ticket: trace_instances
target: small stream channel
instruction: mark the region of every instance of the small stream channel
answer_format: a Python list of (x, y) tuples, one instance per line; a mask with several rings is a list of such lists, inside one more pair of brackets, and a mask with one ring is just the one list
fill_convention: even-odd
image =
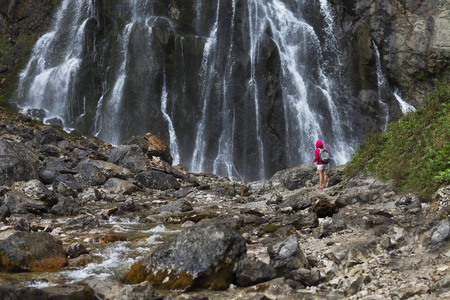
[[(112, 216), (105, 220), (105, 213), (107, 209), (122, 205), (122, 203), (108, 203), (103, 201), (88, 204), (90, 212), (95, 212), (95, 217), (99, 220), (100, 226), (92, 228), (68, 230), (64, 228), (69, 220), (76, 217), (64, 217), (51, 219), (43, 218), (33, 220), (33, 224), (41, 226), (51, 226), (52, 234), (63, 243), (65, 249), (69, 244), (77, 242), (81, 243), (89, 250), (93, 261), (83, 267), (75, 268), (65, 268), (52, 272), (36, 272), (6, 273), (0, 272), (0, 282), (10, 284), (26, 284), (27, 286), (41, 288), (63, 284), (75, 284), (90, 278), (103, 279), (107, 278), (120, 280), (129, 270), (131, 266), (146, 255), (151, 253), (157, 245), (181, 231), (182, 227), (178, 224), (159, 224), (143, 222), (145, 215), (139, 215), (139, 211), (135, 213), (136, 218), (131, 219), (124, 217)], [(109, 243), (98, 243), (98, 238), (105, 235), (116, 235), (126, 237), (126, 241), (120, 241)]]

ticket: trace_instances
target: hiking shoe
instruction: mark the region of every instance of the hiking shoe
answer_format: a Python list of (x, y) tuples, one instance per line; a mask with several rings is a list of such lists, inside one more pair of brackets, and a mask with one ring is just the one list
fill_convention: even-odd
[(323, 189), (323, 187), (319, 187), (319, 191), (321, 189)]

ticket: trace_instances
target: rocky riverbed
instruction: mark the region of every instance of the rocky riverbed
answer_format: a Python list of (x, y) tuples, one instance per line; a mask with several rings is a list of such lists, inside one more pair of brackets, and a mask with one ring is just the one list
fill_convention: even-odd
[(313, 166), (303, 165), (276, 173), (270, 180), (247, 182), (218, 177), (213, 174), (193, 174), (182, 166), (172, 166), (169, 150), (163, 141), (151, 134), (133, 138), (118, 147), (58, 130), (35, 121), (25, 115), (9, 115), (2, 113), (0, 124), (0, 215), (4, 224), (0, 229), (0, 295), (2, 299), (448, 299), (450, 283), (449, 210), (450, 186), (441, 188), (427, 204), (413, 194), (397, 194), (391, 183), (384, 183), (367, 176), (348, 178), (343, 177), (343, 166), (335, 166), (330, 172), (328, 189), (317, 190), (318, 177)]

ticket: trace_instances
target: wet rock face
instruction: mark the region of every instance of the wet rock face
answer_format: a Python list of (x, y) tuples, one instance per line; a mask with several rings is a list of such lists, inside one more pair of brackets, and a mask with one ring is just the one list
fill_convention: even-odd
[(219, 223), (192, 227), (182, 232), (173, 239), (166, 241), (151, 254), (133, 266), (123, 280), (130, 283), (136, 283), (144, 281), (148, 281), (157, 288), (189, 290), (199, 288), (226, 289), (232, 281), (234, 265), (246, 254), (246, 246), (245, 241), (237, 231), (228, 225)]
[[(32, 39), (33, 35), (38, 35), (46, 30), (51, 23), (53, 12), (58, 1), (37, 1), (15, 0), (0, 0), (0, 35), (5, 41), (6, 50), (2, 50), (2, 65), (0, 68), (0, 76), (10, 73), (20, 57), (27, 49), (27, 45)], [(1, 80), (0, 87), (3, 83)]]
[(409, 99), (416, 106), (421, 105), (426, 92), (432, 84), (431, 78), (441, 74), (448, 78), (449, 74), (447, 68), (450, 62), (449, 41), (450, 40), (448, 30), (450, 23), (448, 16), (450, 9), (449, 1), (405, 1), (401, 2), (383, 1), (382, 2), (345, 0), (341, 2), (334, 2), (338, 12), (337, 17), (343, 21), (344, 36), (352, 41), (352, 47), (356, 55), (357, 80), (361, 89), (373, 88), (369, 84), (376, 75), (374, 68), (374, 54), (372, 42), (373, 40), (380, 49), (383, 67), (389, 81), (400, 89), (404, 98)]

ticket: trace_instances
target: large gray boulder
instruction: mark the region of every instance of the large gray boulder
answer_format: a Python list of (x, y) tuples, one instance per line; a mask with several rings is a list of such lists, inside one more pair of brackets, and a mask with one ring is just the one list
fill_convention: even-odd
[(285, 188), (289, 190), (294, 190), (303, 187), (307, 186), (308, 181), (309, 181), (314, 177), (315, 171), (315, 167), (310, 165), (299, 165), (299, 166), (289, 169), (279, 171), (272, 176), (271, 181), (275, 181), (280, 180)]
[(42, 201), (35, 200), (18, 191), (9, 191), (4, 197), (3, 204), (0, 206), (7, 207), (12, 214), (23, 214), (30, 213), (40, 215), (47, 212), (47, 204)]
[(233, 227), (220, 223), (192, 227), (183, 231), (174, 238), (166, 241), (158, 247), (155, 251), (133, 266), (123, 279), (125, 282), (134, 284), (144, 281), (149, 281), (156, 288), (190, 290), (207, 288), (212, 289), (226, 289), (233, 280), (233, 270), (238, 261), (246, 255), (246, 244), (244, 238)]
[(136, 177), (136, 180), (146, 187), (152, 189), (164, 190), (173, 189), (178, 189), (182, 186), (173, 175), (165, 173), (158, 171), (147, 171), (139, 173)]
[(139, 146), (135, 145), (122, 145), (112, 150), (108, 158), (108, 162), (115, 164), (128, 169), (135, 173), (138, 173), (144, 171), (148, 171), (152, 169), (149, 158), (144, 154)]
[(243, 286), (249, 286), (253, 285), (273, 279), (276, 275), (276, 270), (272, 267), (259, 260), (253, 260), (245, 258), (239, 262), (237, 266), (236, 277), (236, 281), (238, 285)]
[(0, 186), (3, 185), (10, 186), (13, 182), (20, 181), (27, 181), (38, 178), (39, 157), (29, 148), (19, 143), (5, 140), (0, 140)]
[(65, 252), (60, 241), (48, 233), (44, 232), (28, 232), (11, 230), (0, 233), (0, 271), (5, 272), (21, 272), (25, 271), (38, 272), (54, 271), (60, 269), (66, 265), (67, 261)]
[(0, 299), (18, 300), (23, 299), (39, 299), (43, 300), (58, 299), (66, 299), (89, 300), (94, 299), (94, 291), (90, 288), (84, 285), (62, 285), (46, 287), (41, 289), (39, 288), (31, 287), (20, 285), (14, 285), (8, 284), (6, 285), (0, 285)]
[(117, 165), (113, 163), (100, 160), (87, 159), (82, 161), (78, 165), (78, 170), (87, 169), (94, 167), (98, 169), (102, 175), (108, 179), (114, 177), (126, 180), (127, 179), (132, 177), (133, 173), (128, 169)]
[(282, 241), (273, 245), (268, 248), (268, 252), (270, 259), (270, 265), (277, 270), (277, 276), (284, 276), (288, 274), (292, 271), (296, 269), (303, 268), (309, 269), (310, 267), (309, 263), (300, 247), (298, 240), (296, 235), (290, 235), (289, 237)]

